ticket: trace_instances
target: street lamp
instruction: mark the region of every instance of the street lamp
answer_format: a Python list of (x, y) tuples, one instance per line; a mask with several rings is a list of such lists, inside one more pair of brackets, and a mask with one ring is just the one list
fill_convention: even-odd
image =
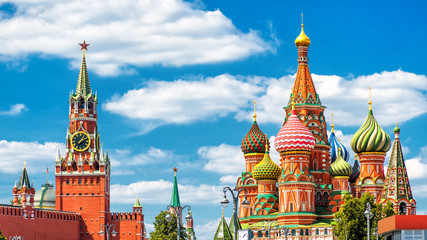
[(373, 213), (371, 211), (371, 206), (369, 202), (367, 202), (366, 205), (366, 209), (364, 213), (365, 217), (366, 215), (367, 221), (367, 240), (370, 240), (370, 220), (373, 216)]
[[(233, 189), (231, 189), (231, 188), (227, 186), (223, 188), (224, 198), (220, 203), (221, 203), (224, 208), (228, 206), (230, 202), (227, 198), (226, 195), (227, 191), (229, 191), (231, 193), (233, 201), (233, 210), (236, 214), (233, 214), (234, 228), (234, 240), (237, 240), (237, 234), (238, 236), (237, 230), (237, 208), (238, 198), (240, 194), (244, 189), (246, 195), (247, 193), (247, 189), (245, 188), (240, 189), (240, 190), (236, 187)], [(242, 200), (242, 206), (244, 207), (248, 207), (250, 204), (245, 195), (243, 202)], [(234, 191), (238, 192), (237, 193), (235, 196)]]
[(189, 205), (185, 205), (184, 207), (179, 206), (181, 205), (176, 206), (168, 205), (167, 209), (168, 211), (168, 213), (165, 218), (166, 218), (166, 221), (170, 222), (172, 219), (172, 215), (170, 214), (170, 210), (171, 208), (174, 209), (174, 210), (177, 215), (177, 240), (180, 240), (180, 233), (182, 218), (182, 212), (186, 207), (188, 211), (187, 217), (186, 215), (185, 219), (188, 221), (192, 220), (191, 212), (191, 208)]
[[(345, 236), (345, 240), (347, 240), (347, 233), (346, 226), (344, 223)], [(342, 219), (340, 218), (336, 219), (333, 220), (336, 221), (338, 223), (342, 221)]]
[(378, 228), (375, 228), (373, 229), (374, 233), (375, 237), (376, 235), (376, 240), (378, 240), (379, 239)]
[[(108, 224), (101, 224), (101, 231), (99, 233), (102, 237), (106, 232), (106, 239), (109, 240), (110, 234), (110, 230), (111, 232), (112, 237), (116, 237), (117, 236), (117, 232), (115, 230), (115, 226), (114, 224), (110, 224), (106, 223)], [(103, 229), (103, 228), (104, 227), (105, 229), (105, 233)], [(113, 228), (112, 232), (111, 229), (111, 228)]]

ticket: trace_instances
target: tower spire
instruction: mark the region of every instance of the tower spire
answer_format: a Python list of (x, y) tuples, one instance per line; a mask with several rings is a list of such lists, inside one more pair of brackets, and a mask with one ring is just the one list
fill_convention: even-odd
[(175, 167), (173, 168), (174, 174), (174, 181), (173, 186), (171, 200), (171, 204), (169, 205), (176, 207), (180, 206), (180, 201), (178, 187), (177, 179), (176, 174), (178, 169)]
[(256, 109), (256, 101), (255, 100), (253, 101), (254, 107), (254, 115), (253, 113), (254, 122), (256, 122), (256, 116), (257, 118)]
[(331, 126), (331, 132), (334, 132), (334, 123), (333, 122), (334, 118), (334, 114), (332, 112), (331, 114), (332, 121)]
[(85, 51), (87, 51), (87, 47), (91, 44), (87, 44), (84, 40), (83, 43), (79, 43), (80, 47), (81, 45), (81, 50), (83, 50), (83, 54), (78, 81), (76, 91), (76, 95), (81, 95), (85, 96), (91, 94), (90, 84), (89, 79), (86, 62), (85, 57)]

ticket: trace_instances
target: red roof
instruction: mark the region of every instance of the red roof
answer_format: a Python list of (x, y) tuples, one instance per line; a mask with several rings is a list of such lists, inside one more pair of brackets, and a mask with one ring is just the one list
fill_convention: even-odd
[(379, 234), (381, 234), (396, 230), (413, 230), (426, 229), (427, 231), (427, 215), (395, 215), (390, 217), (383, 219), (378, 222), (378, 229)]

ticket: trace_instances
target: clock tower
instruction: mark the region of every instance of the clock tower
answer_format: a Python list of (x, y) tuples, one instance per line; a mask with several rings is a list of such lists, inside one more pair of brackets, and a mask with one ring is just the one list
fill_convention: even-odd
[(84, 42), (80, 44), (83, 51), (83, 56), (75, 94), (72, 91), (69, 98), (69, 125), (66, 137), (66, 150), (65, 157), (61, 156), (58, 149), (55, 163), (56, 169), (56, 210), (79, 213), (81, 217), (80, 231), (81, 239), (101, 239), (98, 233), (101, 229), (102, 224), (106, 224), (107, 220), (106, 217), (110, 211), (110, 164), (108, 153), (104, 155), (100, 140), (97, 124), (97, 95), (92, 92), (90, 86), (85, 57), (85, 51), (89, 45)]

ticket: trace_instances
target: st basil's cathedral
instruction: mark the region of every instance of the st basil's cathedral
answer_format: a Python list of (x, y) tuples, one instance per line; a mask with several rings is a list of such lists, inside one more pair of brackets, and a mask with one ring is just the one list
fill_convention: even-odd
[[(416, 202), (413, 198), (405, 165), (399, 138), (400, 130), (396, 123), (394, 142), (386, 175), (384, 175), (384, 163), (386, 155), (392, 144), (390, 137), (381, 127), (374, 117), (371, 100), (369, 100), (369, 108), (366, 120), (357, 132), (353, 135), (350, 145), (355, 154), (354, 165), (349, 165), (350, 152), (335, 135), (333, 121), (331, 125), (331, 135), (327, 137), (327, 126), (324, 114), (326, 107), (322, 105), (320, 98), (316, 91), (308, 66), (308, 49), (311, 42), (304, 32), (303, 25), (301, 25), (301, 32), (295, 41), (298, 52), (298, 68), (289, 101), (285, 107), (284, 123), (271, 144), (258, 125), (255, 112), (252, 126), (242, 141), (241, 147), (245, 161), (245, 170), (237, 180), (237, 189), (243, 190), (239, 197), (240, 205), (246, 198), (250, 203), (249, 208), (240, 207), (238, 215), (240, 223), (244, 228), (250, 228), (255, 232), (262, 227), (262, 223), (275, 221), (278, 228), (285, 227), (292, 229), (289, 238), (307, 239), (314, 236), (318, 239), (332, 239), (332, 228), (333, 214), (339, 210), (346, 194), (357, 198), (366, 192), (372, 194), (378, 203), (392, 202), (395, 212), (399, 214), (416, 214)], [(271, 145), (280, 155), (280, 165), (276, 164), (270, 157)], [(254, 238), (265, 237), (265, 231), (258, 231)]]

